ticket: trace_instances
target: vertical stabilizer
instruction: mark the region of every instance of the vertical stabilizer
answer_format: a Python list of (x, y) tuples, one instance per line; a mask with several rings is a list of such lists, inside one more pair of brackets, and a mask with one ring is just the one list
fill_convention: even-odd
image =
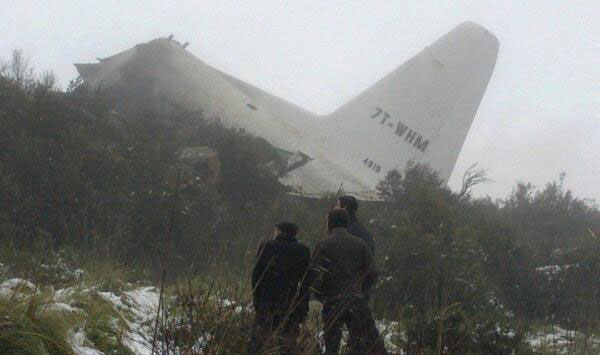
[(384, 177), (386, 172), (393, 169), (404, 169), (409, 160), (427, 163), (446, 181), (450, 176), (492, 73), (498, 53), (498, 41), (493, 35), (480, 26), (473, 23), (463, 23), (330, 115), (323, 128), (327, 133), (326, 141), (328, 146), (337, 148), (338, 159), (343, 161), (343, 165), (359, 175), (373, 186)]

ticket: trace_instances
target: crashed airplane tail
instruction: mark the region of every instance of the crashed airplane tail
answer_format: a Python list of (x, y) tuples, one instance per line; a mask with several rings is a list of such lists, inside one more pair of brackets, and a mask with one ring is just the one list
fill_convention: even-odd
[[(280, 181), (299, 193), (313, 196), (336, 191), (343, 182), (344, 191), (365, 199), (376, 198), (376, 186), (391, 169), (404, 169), (409, 161), (429, 164), (445, 181), (449, 178), (493, 70), (498, 50), (498, 40), (484, 28), (472, 23), (463, 23), (329, 116), (321, 117), (249, 84), (211, 67), (186, 50), (185, 46), (170, 38), (159, 38), (106, 58), (95, 64), (75, 64), (86, 84), (98, 89), (118, 88), (131, 94), (123, 97), (134, 97), (136, 92), (146, 93), (160, 103), (167, 103), (193, 112), (201, 110), (207, 118), (217, 117), (225, 127), (239, 129), (265, 139), (288, 156), (287, 168), (282, 169)], [(144, 98), (143, 105), (150, 104)]]
[(323, 130), (336, 133), (325, 138), (329, 146), (342, 147), (339, 159), (373, 183), (384, 176), (378, 173), (396, 168), (402, 170), (410, 160), (427, 163), (438, 172), (441, 178), (447, 181), (450, 176), (494, 68), (498, 51), (498, 41), (492, 34), (476, 24), (464, 23), (456, 28), (327, 117), (322, 126)]

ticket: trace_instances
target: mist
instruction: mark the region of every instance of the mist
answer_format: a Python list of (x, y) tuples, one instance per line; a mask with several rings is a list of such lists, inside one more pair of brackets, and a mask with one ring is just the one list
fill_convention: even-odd
[(0, 28), (11, 35), (0, 44), (0, 53), (8, 54), (12, 49), (22, 48), (31, 56), (36, 68), (54, 70), (63, 88), (76, 74), (72, 62), (91, 62), (156, 37), (174, 34), (177, 40), (190, 42), (189, 51), (209, 64), (320, 115), (333, 111), (459, 23), (468, 20), (478, 22), (497, 36), (500, 42), (500, 52), (496, 68), (450, 181), (450, 187), (458, 188), (464, 171), (474, 163), (487, 170), (493, 182), (477, 187), (476, 194), (503, 197), (511, 191), (516, 181), (527, 181), (541, 187), (566, 172), (566, 185), (580, 197), (600, 198), (596, 182), (600, 165), (594, 154), (600, 147), (595, 137), (600, 134), (599, 111), (600, 48), (596, 40), (600, 26), (594, 18), (599, 11), (597, 2), (551, 3), (542, 1), (502, 2), (461, 1), (450, 4), (435, 2), (372, 3), (366, 4), (339, 2), (304, 2), (295, 4), (212, 2), (191, 5), (183, 2), (146, 2), (142, 5), (115, 3), (99, 5), (76, 1), (8, 2), (0, 4)]
[[(0, 4), (0, 29), (8, 34), (0, 44), (0, 335), (0, 353), (97, 354), (241, 354), (276, 353), (285, 345), (307, 355), (336, 346), (325, 332), (340, 325), (338, 308), (347, 324), (342, 353), (370, 343), (388, 354), (600, 354), (600, 212), (598, 184), (600, 137), (600, 31), (598, 2), (520, 2), (464, 1), (344, 2), (206, 1), (194, 5), (184, 1), (100, 2), (74, 1), (5, 1)], [(383, 170), (376, 157), (361, 158), (359, 167), (378, 177), (375, 200), (356, 198), (346, 188), (364, 185), (366, 173), (332, 163), (333, 157), (345, 163), (364, 148), (379, 144), (377, 152), (423, 153), (435, 144), (421, 128), (378, 107), (368, 113), (362, 100), (352, 101), (337, 118), (357, 120), (350, 135), (338, 121), (313, 120), (338, 109), (465, 20), (475, 22), (491, 32), (501, 43), (496, 65), (449, 182), (428, 164), (410, 163), (405, 170)], [(337, 188), (330, 193), (310, 195), (285, 179), (307, 166)], [(311, 111), (297, 110), (218, 72), (214, 68)], [(450, 110), (433, 100), (414, 105), (430, 116)], [(308, 136), (323, 155), (293, 149)], [(496, 51), (480, 52), (486, 81)], [(486, 37), (460, 37), (458, 43), (497, 43)], [(132, 48), (120, 63), (99, 60)], [(471, 23), (469, 34), (489, 35)], [(368, 135), (373, 125), (389, 136)], [(223, 122), (245, 122), (247, 130)], [(84, 63), (79, 78), (73, 63)], [(339, 185), (339, 176), (352, 183)], [(327, 153), (340, 149), (346, 156)], [(449, 50), (462, 59), (461, 50)]]

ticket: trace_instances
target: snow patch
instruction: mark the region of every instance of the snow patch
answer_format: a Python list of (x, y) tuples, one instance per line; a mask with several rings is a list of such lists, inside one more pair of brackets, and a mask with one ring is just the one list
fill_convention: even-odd
[(0, 297), (10, 297), (16, 294), (20, 294), (25, 291), (32, 292), (36, 292), (36, 286), (28, 280), (17, 278), (13, 278), (8, 280), (7, 280), (0, 284)]
[(389, 353), (395, 354), (404, 355), (404, 352), (396, 345), (398, 338), (405, 342), (407, 341), (406, 334), (400, 329), (399, 322), (395, 321), (377, 321), (376, 324), (379, 331), (383, 338), (385, 348)]
[(71, 306), (68, 304), (60, 302), (56, 302), (54, 303), (50, 303), (48, 304), (43, 307), (43, 311), (51, 312), (72, 313), (82, 312), (82, 310)]
[(590, 350), (600, 351), (600, 337), (590, 336), (589, 338), (586, 334), (572, 330), (568, 330), (556, 325), (554, 325), (549, 328), (530, 334), (526, 339), (527, 343), (535, 349), (542, 351), (550, 351), (555, 354), (571, 354), (576, 343), (579, 342), (587, 342)]
[(82, 329), (75, 332), (71, 331), (68, 336), (68, 342), (72, 347), (76, 355), (104, 355), (104, 353), (98, 350), (84, 345), (89, 342), (86, 337)]
[(119, 296), (109, 292), (98, 292), (99, 295), (112, 304), (114, 309), (121, 314), (129, 329), (123, 336), (122, 345), (126, 347), (136, 355), (142, 355), (151, 354), (152, 342), (152, 321), (155, 317), (159, 302), (159, 295), (155, 287), (144, 287), (124, 292)]
[(548, 265), (536, 268), (536, 272), (543, 273), (549, 276), (555, 275), (559, 273), (570, 269), (573, 268), (579, 267), (579, 264), (569, 264), (565, 265)]

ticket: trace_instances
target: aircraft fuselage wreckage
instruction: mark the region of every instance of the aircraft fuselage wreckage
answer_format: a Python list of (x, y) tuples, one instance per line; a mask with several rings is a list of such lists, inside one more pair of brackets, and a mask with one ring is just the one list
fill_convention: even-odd
[(242, 130), (265, 139), (276, 148), (288, 153), (288, 169), (281, 174), (280, 181), (298, 193), (309, 196), (337, 191), (342, 182), (344, 191), (365, 200), (376, 197), (376, 186), (391, 169), (403, 170), (409, 161), (427, 163), (446, 181), (450, 176), (494, 68), (499, 46), (497, 38), (477, 24), (467, 22), (460, 25), (383, 78), (350, 101), (329, 115), (319, 116), (211, 67), (187, 51), (184, 46), (171, 38), (158, 38), (92, 64), (75, 64), (85, 83), (93, 88), (104, 89), (129, 81), (136, 81), (154, 93), (168, 98), (188, 111), (201, 110), (207, 118), (218, 117), (223, 126)]

